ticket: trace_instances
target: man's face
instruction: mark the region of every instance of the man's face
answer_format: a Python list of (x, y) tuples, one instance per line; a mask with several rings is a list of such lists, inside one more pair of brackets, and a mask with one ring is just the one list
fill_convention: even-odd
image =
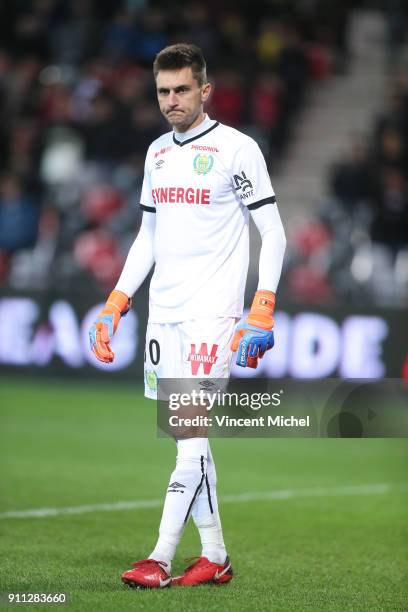
[(177, 70), (167, 70), (159, 71), (156, 78), (156, 83), (158, 100), (161, 112), (165, 118), (176, 131), (183, 132), (194, 127), (200, 122), (203, 111), (203, 104), (208, 99), (211, 89), (211, 85), (207, 83), (200, 87), (193, 75), (190, 67), (185, 67)]

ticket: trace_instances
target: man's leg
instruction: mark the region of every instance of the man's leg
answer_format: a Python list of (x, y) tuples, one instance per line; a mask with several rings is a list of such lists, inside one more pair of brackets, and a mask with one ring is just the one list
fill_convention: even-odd
[(216, 472), (210, 449), (208, 446), (207, 474), (204, 486), (194, 505), (192, 512), (194, 521), (199, 530), (202, 546), (201, 557), (186, 569), (182, 575), (173, 578), (172, 586), (185, 587), (203, 584), (227, 584), (233, 577), (233, 572), (230, 561), (225, 548), (219, 514), (216, 492)]
[(177, 443), (177, 453), (176, 466), (171, 475), (164, 505), (157, 543), (149, 558), (165, 562), (170, 572), (171, 563), (182, 534), (197, 499), (206, 482), (207, 466), (207, 438), (194, 438), (180, 439)]
[[(207, 378), (212, 379), (215, 383), (214, 390), (222, 390), (229, 377), (232, 360), (232, 354), (230, 346), (237, 320), (233, 318), (216, 318), (212, 319), (205, 319), (189, 322), (186, 331), (192, 339), (190, 347), (195, 347), (196, 351), (204, 346), (206, 354), (216, 353), (210, 369), (199, 368), (195, 375), (198, 379)], [(217, 480), (215, 466), (208, 440), (207, 461), (207, 472), (203, 488), (194, 505), (192, 512), (193, 520), (199, 531), (202, 547), (202, 557), (208, 558), (211, 562), (219, 564), (224, 563), (227, 555), (223, 538), (221, 523), (218, 508), (216, 485)]]
[(154, 549), (147, 559), (134, 563), (134, 569), (126, 572), (122, 575), (122, 580), (130, 586), (139, 587), (161, 588), (170, 584), (171, 578), (171, 564), (184, 529), (187, 523), (194, 505), (206, 481), (207, 461), (207, 438), (199, 437), (191, 437), (177, 440), (177, 453), (176, 466), (170, 477), (164, 504), (158, 539)]
[(216, 489), (216, 471), (209, 441), (208, 442), (207, 469), (204, 485), (192, 509), (192, 515), (194, 522), (198, 529), (200, 536), (202, 547), (201, 557), (205, 557), (214, 563), (222, 564), (226, 561), (227, 554), (224, 542), (220, 518), (218, 508), (218, 503)]
[[(172, 560), (188, 519), (204, 487), (206, 493), (196, 515), (200, 525), (203, 547), (213, 558), (224, 557), (221, 563), (225, 563), (225, 547), (223, 542), (216, 495), (216, 479), (215, 468), (205, 433), (195, 430), (189, 435), (187, 431), (178, 439), (176, 467), (170, 478), (164, 505), (157, 543), (147, 562), (155, 564), (153, 570), (145, 561), (137, 563), (141, 566), (124, 574), (121, 578), (130, 585), (157, 587), (167, 585), (166, 575), (170, 574)], [(202, 372), (192, 372), (191, 357), (196, 329), (191, 330), (191, 323), (182, 326), (172, 325), (148, 325), (146, 342), (145, 392), (148, 397), (154, 398), (157, 392), (156, 380), (162, 378), (203, 378)], [(212, 374), (218, 377), (227, 377), (229, 373), (230, 357), (229, 344), (235, 324), (233, 320), (217, 320), (214, 328), (221, 327), (221, 332), (217, 329), (215, 346), (222, 345), (217, 364), (218, 368)], [(211, 575), (215, 572), (221, 572), (221, 578), (213, 581), (221, 582), (228, 581), (233, 574), (228, 561), (223, 568), (209, 567)], [(178, 346), (183, 351), (182, 359), (178, 361), (176, 354)], [(211, 473), (207, 479), (208, 456), (212, 465)], [(171, 354), (165, 359), (166, 346), (172, 348)], [(212, 326), (198, 324), (200, 331)], [(181, 362), (182, 369), (180, 373), (175, 370)], [(223, 343), (217, 339), (222, 333)], [(207, 518), (210, 509), (211, 519)], [(198, 325), (194, 321), (193, 329)]]
[[(160, 588), (171, 585), (171, 563), (195, 499), (198, 495), (205, 478), (207, 466), (207, 438), (192, 437), (198, 433), (194, 432), (189, 436), (187, 431), (177, 445), (177, 453), (176, 466), (170, 477), (165, 499), (157, 544), (148, 558), (133, 564), (134, 568), (125, 572), (122, 576), (122, 580), (131, 587), (144, 588)], [(182, 359), (182, 349), (177, 325), (149, 323), (147, 327), (145, 355), (145, 397), (157, 400), (158, 380), (170, 378), (176, 379), (181, 377), (180, 366)]]
[[(173, 427), (170, 432), (177, 441), (177, 452), (176, 465), (170, 477), (164, 504), (157, 543), (147, 560), (136, 563), (136, 568), (124, 573), (123, 580), (131, 586), (141, 586), (158, 587), (167, 586), (167, 579), (171, 571), (171, 564), (184, 529), (196, 500), (206, 482), (207, 462), (207, 432), (205, 427)], [(173, 324), (148, 324), (146, 338), (145, 365), (145, 395), (153, 399), (157, 398), (157, 379), (179, 379), (181, 383), (184, 376), (183, 367), (184, 344), (180, 336), (179, 325)], [(207, 414), (205, 407), (187, 406), (178, 410), (178, 416), (193, 417), (195, 411), (203, 416)]]
[[(202, 547), (201, 557), (194, 563), (186, 569), (182, 575), (174, 578), (172, 582), (173, 586), (191, 586), (199, 584), (213, 583), (217, 584), (228, 583), (234, 576), (224, 543), (218, 507), (216, 488), (216, 471), (209, 443), (207, 441), (207, 471), (201, 491), (192, 507), (192, 516), (200, 535)], [(196, 379), (199, 387), (209, 393), (216, 392), (225, 388), (230, 372), (232, 356), (230, 344), (235, 328), (236, 320), (232, 318), (217, 318), (187, 322), (184, 329), (187, 338), (185, 343), (189, 350), (186, 370), (184, 376)], [(213, 386), (210, 385), (208, 379), (213, 379)], [(200, 364), (207, 363), (206, 368)], [(202, 379), (207, 379), (205, 384)]]

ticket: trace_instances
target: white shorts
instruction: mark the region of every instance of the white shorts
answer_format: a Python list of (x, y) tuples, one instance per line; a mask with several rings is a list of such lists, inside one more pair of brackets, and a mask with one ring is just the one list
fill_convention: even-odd
[(232, 317), (218, 317), (192, 320), (176, 323), (151, 323), (147, 324), (144, 369), (145, 397), (157, 400), (157, 379), (169, 378), (176, 379), (208, 378), (229, 379), (233, 353), (230, 347), (236, 324), (239, 319)]

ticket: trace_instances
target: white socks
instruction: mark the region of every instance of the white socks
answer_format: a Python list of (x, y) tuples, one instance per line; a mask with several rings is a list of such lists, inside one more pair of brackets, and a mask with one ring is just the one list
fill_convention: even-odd
[(218, 564), (224, 564), (227, 555), (224, 543), (221, 524), (218, 509), (218, 504), (216, 490), (216, 472), (210, 446), (208, 440), (207, 472), (202, 490), (196, 501), (192, 510), (192, 515), (194, 522), (198, 529), (200, 536), (202, 547), (202, 551), (201, 556), (205, 556), (211, 561)]
[(191, 513), (194, 503), (197, 499), (204, 484), (207, 467), (207, 438), (191, 438), (178, 440), (176, 467), (171, 476), (165, 500), (159, 532), (159, 537), (155, 548), (148, 557), (168, 564), (166, 570), (170, 573), (171, 563), (184, 528)]
[(157, 545), (148, 557), (168, 564), (166, 569), (170, 574), (171, 568), (171, 563), (184, 528), (191, 514), (199, 531), (202, 547), (202, 555), (214, 563), (223, 564), (227, 555), (223, 539), (216, 492), (216, 472), (208, 438), (189, 438), (178, 441), (176, 467), (171, 476), (165, 500)]

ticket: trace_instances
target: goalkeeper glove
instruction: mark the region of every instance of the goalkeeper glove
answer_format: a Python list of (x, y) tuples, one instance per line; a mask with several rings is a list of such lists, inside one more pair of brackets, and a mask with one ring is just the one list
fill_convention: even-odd
[(274, 335), (272, 330), (274, 322), (273, 318), (273, 314), (275, 302), (275, 295), (272, 291), (258, 290), (255, 295), (249, 315), (237, 325), (231, 345), (232, 351), (237, 351), (237, 355), (236, 364), (242, 367), (247, 367), (256, 368), (258, 364), (258, 358), (262, 358), (265, 352), (273, 347), (274, 343)]
[(107, 363), (111, 363), (114, 358), (114, 354), (110, 346), (110, 342), (116, 330), (121, 317), (126, 315), (131, 306), (131, 300), (127, 295), (122, 292), (114, 289), (109, 296), (107, 301), (102, 311), (98, 314), (96, 319), (89, 331), (89, 335), (91, 348), (97, 358), (101, 361)]

